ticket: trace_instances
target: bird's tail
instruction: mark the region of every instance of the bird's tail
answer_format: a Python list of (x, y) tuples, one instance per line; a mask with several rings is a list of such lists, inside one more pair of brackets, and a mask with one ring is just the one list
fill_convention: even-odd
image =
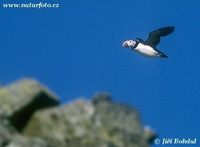
[(161, 52), (160, 51), (159, 56), (162, 58), (168, 58), (168, 56)]

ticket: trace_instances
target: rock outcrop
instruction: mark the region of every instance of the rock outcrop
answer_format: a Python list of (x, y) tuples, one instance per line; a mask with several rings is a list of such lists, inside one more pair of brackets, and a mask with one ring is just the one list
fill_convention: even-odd
[(133, 108), (125, 105), (113, 102), (111, 96), (105, 93), (101, 93), (94, 96), (91, 101), (81, 98), (68, 104), (59, 105), (58, 97), (37, 81), (29, 79), (24, 79), (13, 83), (10, 85), (0, 88), (0, 147), (148, 147), (152, 138), (154, 137), (154, 133), (149, 130), (151, 129), (145, 129), (140, 120), (138, 112)]

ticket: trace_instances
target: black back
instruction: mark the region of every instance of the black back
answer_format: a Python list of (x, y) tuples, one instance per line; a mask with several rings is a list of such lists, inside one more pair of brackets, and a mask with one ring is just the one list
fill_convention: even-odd
[(168, 26), (168, 27), (161, 28), (153, 31), (149, 33), (149, 37), (148, 38), (145, 42), (145, 44), (151, 45), (150, 46), (155, 48), (156, 46), (160, 41), (160, 37), (163, 37), (168, 35), (174, 31), (175, 29), (176, 28), (172, 26)]

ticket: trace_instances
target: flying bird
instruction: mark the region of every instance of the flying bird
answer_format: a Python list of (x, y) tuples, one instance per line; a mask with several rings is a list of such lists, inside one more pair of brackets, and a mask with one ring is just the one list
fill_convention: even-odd
[(160, 42), (160, 38), (168, 35), (174, 31), (175, 29), (176, 28), (172, 26), (168, 26), (166, 27), (160, 28), (149, 33), (148, 39), (145, 41), (139, 38), (136, 38), (136, 40), (127, 40), (123, 42), (123, 47), (128, 48), (137, 52), (147, 57), (167, 58), (168, 56), (163, 53), (156, 48), (156, 47), (159, 43)]

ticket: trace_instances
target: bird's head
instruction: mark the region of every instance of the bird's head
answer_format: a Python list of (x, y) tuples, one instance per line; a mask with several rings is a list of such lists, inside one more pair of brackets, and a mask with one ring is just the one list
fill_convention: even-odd
[(123, 42), (122, 46), (126, 48), (131, 48), (135, 46), (136, 42), (137, 41), (131, 40), (127, 40)]

